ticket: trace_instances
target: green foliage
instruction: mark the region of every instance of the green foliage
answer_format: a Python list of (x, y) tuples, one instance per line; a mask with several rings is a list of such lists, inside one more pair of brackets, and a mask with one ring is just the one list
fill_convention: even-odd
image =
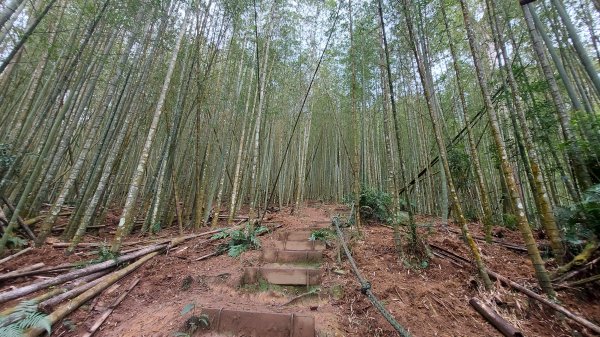
[(37, 302), (30, 300), (20, 302), (13, 313), (7, 316), (0, 316), (0, 336), (7, 337), (22, 337), (25, 331), (31, 328), (40, 328), (45, 330), (49, 334), (51, 334), (51, 323), (46, 314), (37, 311)]
[(515, 215), (508, 213), (504, 213), (502, 216), (502, 221), (505, 227), (511, 230), (516, 230), (517, 228), (517, 219)]
[(579, 252), (585, 244), (585, 241), (600, 237), (600, 184), (593, 186), (584, 193), (580, 202), (571, 205), (567, 207), (561, 207), (556, 210), (556, 219), (561, 228), (566, 242), (572, 252), (575, 253)]
[(196, 304), (194, 303), (188, 303), (182, 310), (180, 313), (183, 317), (185, 315), (194, 309), (195, 309)]
[(463, 148), (455, 147), (451, 147), (448, 151), (448, 162), (452, 176), (454, 182), (457, 189), (461, 190), (468, 186), (471, 179), (471, 161), (469, 155), (465, 152)]
[(103, 243), (99, 248), (98, 253), (97, 251), (98, 256), (92, 260), (84, 261), (77, 263), (76, 266), (78, 268), (82, 268), (86, 267), (90, 265), (101, 263), (110, 260), (115, 260), (121, 255), (117, 252), (112, 252), (109, 246)]
[(326, 242), (331, 239), (336, 237), (332, 230), (326, 228), (322, 228), (322, 229), (313, 230), (309, 238), (309, 241), (313, 241), (320, 240), (324, 242)]
[(156, 234), (161, 231), (162, 227), (160, 222), (156, 222), (150, 226), (150, 230), (151, 234)]
[(199, 329), (207, 328), (210, 324), (209, 318), (206, 314), (200, 315), (194, 315), (194, 311), (196, 308), (196, 303), (188, 303), (184, 307), (180, 313), (181, 316), (184, 316), (191, 312), (192, 314), (186, 321), (183, 328), (186, 332), (177, 332), (173, 333), (173, 336), (186, 337), (190, 337)]
[(261, 246), (258, 236), (268, 231), (268, 228), (264, 226), (255, 227), (249, 224), (245, 228), (231, 231), (224, 230), (212, 236), (212, 239), (220, 239), (229, 238), (228, 242), (219, 246), (219, 251), (227, 251), (230, 257), (238, 257), (244, 252), (251, 249), (259, 249)]
[(391, 196), (387, 193), (376, 189), (362, 186), (364, 187), (361, 189), (360, 200), (360, 204), (361, 206), (360, 211), (362, 216), (367, 219), (371, 218), (386, 222), (388, 221), (390, 215), (389, 208), (392, 202)]
[(8, 144), (6, 144), (0, 143), (0, 176), (1, 178), (15, 160), (15, 157), (10, 153)]
[(9, 247), (16, 248), (20, 248), (27, 244), (27, 240), (25, 240), (17, 236), (10, 236), (8, 237), (7, 246)]
[(114, 260), (118, 258), (120, 253), (116, 252), (112, 252), (109, 246), (105, 244), (99, 247), (98, 256), (94, 261), (93, 259), (94, 263), (98, 263), (110, 260)]

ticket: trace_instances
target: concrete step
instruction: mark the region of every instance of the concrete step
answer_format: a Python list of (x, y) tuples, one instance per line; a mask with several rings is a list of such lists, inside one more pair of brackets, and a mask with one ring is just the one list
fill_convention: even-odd
[(247, 284), (252, 284), (256, 283), (261, 279), (265, 279), (268, 283), (276, 285), (291, 285), (295, 286), (306, 285), (321, 285), (321, 270), (313, 268), (291, 266), (279, 265), (266, 265), (262, 267), (252, 267), (244, 268), (244, 273), (242, 283)]
[(301, 251), (314, 250), (321, 251), (326, 248), (324, 243), (320, 240), (310, 241), (307, 238), (306, 241), (275, 241), (275, 248), (280, 250), (297, 251)]
[(252, 337), (315, 337), (315, 326), (314, 317), (302, 315), (243, 311), (223, 309), (205, 309), (200, 313), (208, 316), (210, 324), (209, 323), (208, 331), (230, 335)]
[(261, 258), (263, 262), (272, 263), (321, 263), (323, 259), (322, 251), (318, 250), (282, 250), (269, 247), (263, 249)]

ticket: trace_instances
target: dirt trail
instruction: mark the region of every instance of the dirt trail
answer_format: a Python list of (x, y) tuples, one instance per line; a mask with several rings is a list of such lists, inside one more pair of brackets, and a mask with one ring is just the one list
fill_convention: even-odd
[[(224, 308), (233, 310), (305, 315), (314, 317), (317, 337), (347, 336), (398, 336), (360, 292), (358, 283), (344, 258), (340, 262), (337, 247), (328, 247), (320, 264), (321, 285), (317, 287), (272, 286), (262, 282), (252, 285), (241, 285), (245, 268), (262, 266), (261, 251), (247, 251), (238, 258), (221, 255), (200, 262), (194, 259), (214, 251), (216, 244), (198, 245), (199, 239), (189, 242), (151, 260), (112, 288), (85, 305), (54, 327), (52, 335), (64, 337), (79, 336), (101, 315), (102, 310), (121, 294), (134, 278), (140, 277), (141, 281), (115, 310), (94, 336), (112, 337), (169, 336), (185, 331), (186, 320), (193, 314), (199, 314), (202, 308)], [(363, 275), (371, 282), (373, 290), (399, 322), (415, 336), (459, 336), (463, 337), (500, 336), (498, 332), (473, 310), (467, 302), (472, 297), (492, 301), (499, 313), (521, 329), (525, 336), (594, 336), (567, 320), (561, 320), (535, 302), (531, 302), (525, 297), (501, 287), (491, 294), (479, 291), (476, 273), (443, 259), (433, 258), (425, 269), (407, 268), (400, 263), (395, 253), (391, 230), (373, 223), (365, 223), (362, 239), (351, 239), (352, 253)], [(335, 205), (312, 203), (293, 216), (288, 208), (269, 215), (269, 222), (284, 225), (273, 233), (261, 237), (263, 251), (277, 248), (280, 241), (279, 233), (306, 231), (308, 224), (320, 223), (325, 226), (334, 214), (348, 214), (348, 209)], [(480, 243), (483, 256), (489, 268), (522, 284), (534, 285), (533, 272), (526, 255), (500, 246)], [(560, 300), (565, 306), (591, 320), (600, 321), (600, 299), (597, 292), (585, 290), (577, 291), (560, 291)], [(421, 217), (417, 220), (423, 225), (422, 234), (429, 241), (465, 257), (470, 255), (458, 235), (439, 230), (435, 219)], [(63, 251), (46, 246), (29, 252), (2, 267), (1, 272), (37, 262), (55, 265), (65, 262)], [(521, 244), (519, 233), (504, 230), (504, 241)], [(298, 295), (318, 288), (317, 295), (303, 297), (284, 306)], [(196, 307), (183, 316), (180, 311), (190, 303)], [(479, 235), (479, 225), (471, 224), (472, 230)], [(32, 279), (22, 278), (14, 284), (27, 283)], [(72, 255), (67, 260), (76, 261), (84, 258)], [(102, 238), (90, 237), (88, 241), (97, 242)]]
[[(341, 310), (330, 301), (327, 293), (328, 283), (332, 282), (331, 278), (324, 274), (322, 288), (319, 296), (301, 299), (288, 305), (283, 306), (296, 296), (305, 292), (303, 287), (269, 287), (265, 285), (241, 285), (244, 269), (248, 267), (261, 266), (260, 251), (245, 252), (237, 259), (222, 255), (203, 261), (192, 261), (203, 254), (195, 252), (202, 249), (194, 247), (194, 242), (190, 242), (167, 255), (156, 258), (145, 265), (136, 274), (142, 276), (140, 284), (112, 315), (97, 336), (171, 336), (175, 333), (185, 331), (185, 323), (192, 313), (199, 314), (202, 308), (219, 308), (250, 311), (307, 315), (314, 316), (316, 329), (323, 336), (342, 336), (338, 323)], [(284, 225), (272, 234), (261, 237), (263, 248), (272, 248), (278, 244), (278, 233), (289, 232), (308, 229), (307, 223), (328, 222), (330, 214), (327, 209), (315, 208), (305, 208), (296, 217), (282, 212), (272, 217), (269, 221)], [(185, 315), (179, 314), (187, 304), (195, 304), (195, 310)], [(111, 301), (103, 298), (98, 307)], [(179, 254), (175, 253), (185, 247), (190, 247)], [(325, 262), (323, 270), (327, 269)], [(183, 285), (189, 282), (189, 287)]]

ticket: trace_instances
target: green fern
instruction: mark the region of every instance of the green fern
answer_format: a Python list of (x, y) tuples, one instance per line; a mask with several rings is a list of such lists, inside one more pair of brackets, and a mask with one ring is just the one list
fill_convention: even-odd
[(33, 328), (40, 328), (45, 330), (50, 336), (51, 332), (51, 323), (47, 315), (44, 314), (37, 311), (37, 302), (30, 300), (20, 302), (13, 313), (7, 316), (0, 316), (0, 336), (5, 337), (13, 337), (11, 336), (21, 337), (26, 330)]
[(330, 229), (324, 228), (322, 229), (313, 230), (309, 238), (309, 241), (315, 241), (320, 240), (324, 242), (326, 242), (330, 239), (334, 237), (335, 237), (335, 235)]
[(581, 201), (566, 207), (561, 207), (556, 209), (556, 218), (561, 228), (568, 247), (573, 254), (578, 254), (585, 245), (586, 241), (592, 240), (600, 238), (600, 184), (593, 186), (584, 192)]
[(230, 257), (238, 257), (244, 252), (251, 249), (258, 249), (262, 246), (258, 236), (268, 231), (268, 228), (264, 226), (260, 226), (256, 228), (248, 224), (245, 228), (231, 231), (224, 230), (212, 236), (213, 239), (218, 239), (229, 238), (229, 241), (219, 246), (218, 250), (222, 252), (227, 251)]
[(19, 326), (14, 325), (10, 325), (5, 327), (0, 328), (0, 336), (7, 337), (22, 337), (23, 335), (23, 330), (18, 327)]
[(226, 238), (230, 236), (230, 234), (227, 229), (224, 229), (219, 232), (215, 234), (210, 238), (214, 240), (222, 239)]

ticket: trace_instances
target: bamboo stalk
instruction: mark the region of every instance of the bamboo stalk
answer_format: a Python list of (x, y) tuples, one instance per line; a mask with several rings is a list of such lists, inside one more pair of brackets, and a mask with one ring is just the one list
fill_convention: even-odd
[(600, 274), (598, 275), (597, 275), (580, 280), (568, 283), (566, 286), (567, 287), (573, 287), (589, 283), (597, 281), (600, 281)]
[(45, 264), (43, 263), (36, 263), (36, 264), (24, 267), (25, 268), (18, 269), (14, 271), (0, 275), (0, 281), (8, 280), (9, 279), (19, 277), (22, 273), (27, 272), (33, 271), (41, 268), (45, 266)]
[(110, 315), (114, 310), (124, 299), (139, 282), (141, 278), (138, 278), (126, 289), (124, 293), (120, 296), (111, 304), (88, 330), (82, 337), (91, 337), (104, 322)]
[(107, 276), (101, 277), (88, 282), (83, 283), (76, 286), (56, 296), (54, 296), (40, 303), (38, 307), (42, 311), (47, 313), (52, 312), (55, 306), (68, 299), (75, 297), (96, 285), (97, 284), (104, 281), (107, 278), (111, 276), (109, 275)]
[[(506, 248), (521, 252), (527, 252), (527, 250), (525, 247), (515, 244), (510, 243), (495, 239), (493, 239), (490, 241)], [(472, 236), (475, 240), (483, 242), (487, 242), (488, 241), (484, 238), (479, 236)], [(446, 229), (455, 234), (456, 234), (460, 235), (461, 233), (450, 228)]]
[[(111, 274), (102, 282), (89, 289), (69, 302), (58, 308), (47, 317), (51, 325), (53, 325), (61, 320), (89, 300), (98, 295), (104, 290), (130, 273), (149, 260), (159, 254), (158, 250), (145, 255), (137, 261), (133, 263), (125, 268)], [(33, 328), (23, 334), (24, 337), (37, 337), (46, 331), (43, 329)]]
[[(529, 297), (538, 301), (563, 314), (570, 319), (585, 327), (598, 333), (600, 333), (600, 326), (596, 325), (583, 317), (573, 313), (560, 305), (550, 301), (542, 296), (512, 281), (505, 277), (487, 269), (487, 272), (493, 280), (499, 280), (501, 283), (521, 292)], [(439, 251), (439, 253), (434, 252), (438, 256), (447, 258), (461, 263), (470, 265), (469, 260), (434, 245), (429, 245), (433, 248)]]
[(524, 335), (518, 329), (513, 326), (496, 312), (491, 308), (486, 305), (482, 302), (475, 298), (471, 298), (468, 303), (475, 308), (475, 310), (479, 313), (499, 331), (506, 337), (521, 337)]
[(600, 262), (600, 257), (597, 258), (589, 262), (584, 266), (583, 267), (576, 270), (570, 272), (554, 280), (555, 283), (560, 283), (564, 282), (569, 279), (570, 279), (588, 269), (591, 269), (591, 266), (599, 262)]
[(201, 261), (217, 255), (219, 255), (219, 251), (215, 251), (215, 252), (202, 256), (194, 260), (195, 261)]
[(0, 264), (4, 263), (21, 255), (24, 254), (32, 249), (32, 247), (28, 247), (12, 255), (6, 257), (1, 260), (0, 259)]
[(488, 269), (488, 274), (492, 277), (513, 288), (538, 301), (563, 314), (569, 318), (580, 324), (585, 327), (597, 333), (600, 333), (600, 326), (599, 326), (580, 316), (555, 303), (550, 301), (538, 294), (508, 279), (503, 276), (489, 270)]
[[(36, 237), (35, 236), (25, 221), (19, 216), (17, 216), (17, 221), (18, 223), (24, 230), (29, 237), (31, 239), (35, 241)], [(14, 213), (15, 209), (13, 205), (8, 202), (3, 196), (0, 200), (7, 206), (10, 211)]]
[[(141, 250), (122, 256), (118, 258), (73, 271), (56, 277), (44, 280), (22, 287), (11, 290), (0, 294), (0, 304), (26, 295), (54, 285), (63, 283), (82, 276), (97, 272), (134, 259), (149, 253), (162, 250), (168, 247), (168, 244), (163, 244), (161, 245), (153, 245)], [(175, 239), (173, 242), (177, 242)]]
[[(87, 276), (70, 283), (61, 288), (57, 288), (36, 297), (29, 300), (30, 301), (36, 303), (42, 302), (47, 299), (67, 291), (87, 282), (92, 281), (105, 275), (111, 271), (109, 269), (104, 271), (93, 274)], [(0, 316), (6, 317), (12, 314), (17, 310), (17, 306), (15, 306), (4, 310), (0, 312)], [(20, 316), (17, 320), (22, 319), (24, 316)]]

